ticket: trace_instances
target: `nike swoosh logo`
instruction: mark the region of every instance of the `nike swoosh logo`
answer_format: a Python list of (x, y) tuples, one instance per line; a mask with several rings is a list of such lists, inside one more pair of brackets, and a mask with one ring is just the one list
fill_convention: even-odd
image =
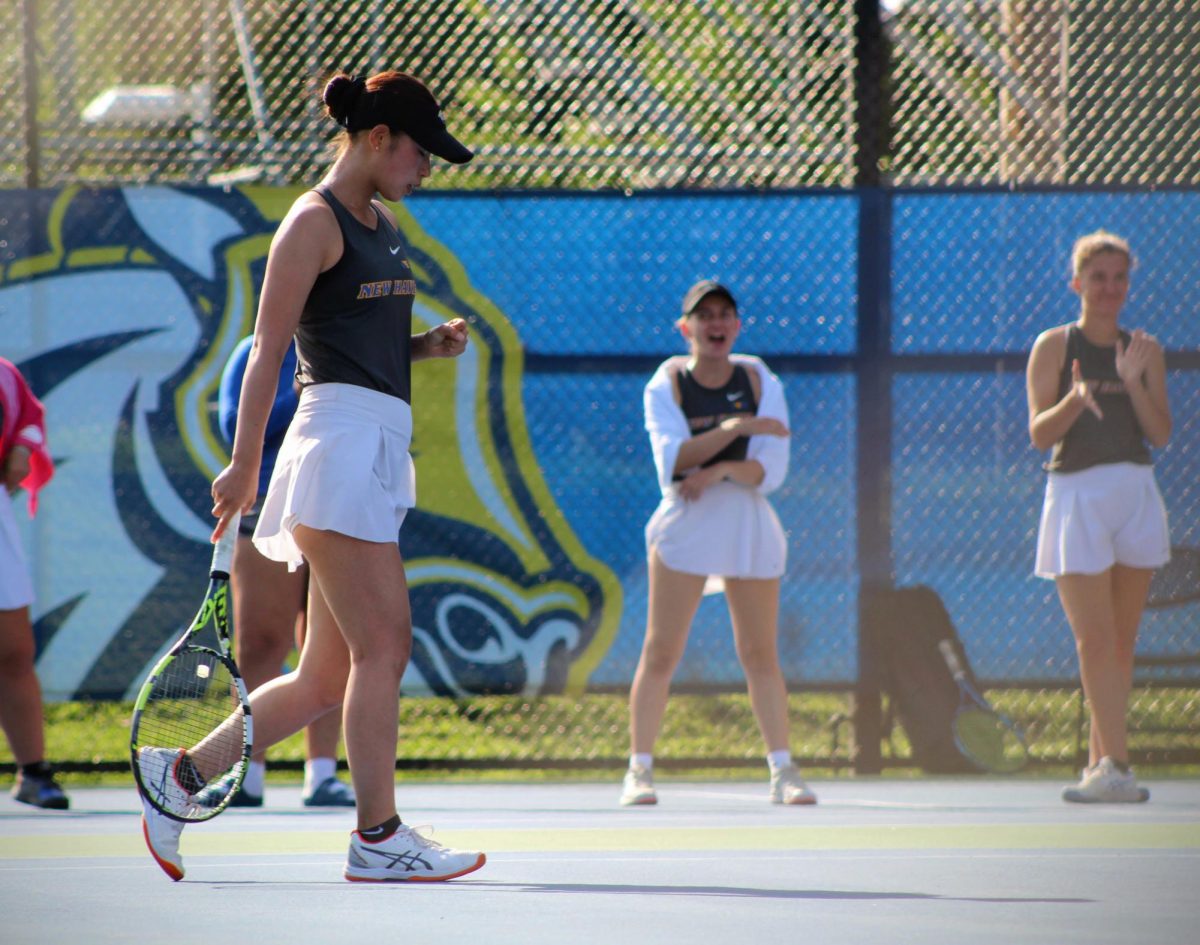
[(726, 396), (728, 400), (732, 402), (737, 400), (743, 397), (743, 392), (737, 392), (735, 393), (727, 393)]
[(402, 247), (401, 246), (391, 247), (389, 245), (389, 251), (392, 255), (396, 255)]

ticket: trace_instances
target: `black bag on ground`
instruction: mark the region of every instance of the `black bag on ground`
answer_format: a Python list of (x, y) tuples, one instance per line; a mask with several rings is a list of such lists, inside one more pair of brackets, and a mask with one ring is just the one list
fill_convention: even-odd
[(920, 585), (877, 592), (868, 603), (865, 628), (871, 635), (881, 666), (881, 684), (889, 699), (889, 717), (898, 717), (910, 743), (914, 761), (927, 772), (936, 774), (978, 772), (977, 768), (959, 752), (955, 744), (951, 724), (960, 702), (959, 688), (937, 646), (942, 639), (950, 640), (972, 685), (975, 680), (958, 634), (940, 597), (930, 587)]

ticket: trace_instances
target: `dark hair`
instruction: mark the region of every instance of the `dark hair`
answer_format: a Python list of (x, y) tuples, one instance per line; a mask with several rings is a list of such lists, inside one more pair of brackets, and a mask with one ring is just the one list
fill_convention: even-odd
[(360, 75), (352, 77), (343, 73), (334, 76), (325, 86), (322, 97), (328, 115), (340, 125), (348, 128), (350, 117), (366, 88), (366, 79)]
[(336, 74), (326, 85), (322, 96), (328, 115), (346, 130), (347, 137), (382, 124), (393, 133), (404, 132), (425, 149), (453, 163), (465, 163), (473, 156), (471, 151), (450, 135), (445, 126), (437, 100), (421, 80), (404, 72), (386, 71), (367, 77)]

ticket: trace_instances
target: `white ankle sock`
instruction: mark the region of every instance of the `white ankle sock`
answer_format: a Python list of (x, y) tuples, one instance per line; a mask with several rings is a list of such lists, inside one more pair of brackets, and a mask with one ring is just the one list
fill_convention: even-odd
[(312, 794), (318, 786), (330, 778), (335, 777), (337, 770), (337, 760), (333, 758), (313, 758), (305, 762), (304, 794)]
[(776, 771), (789, 766), (793, 765), (793, 759), (788, 749), (769, 751), (767, 758), (769, 766), (772, 771)]
[(638, 766), (642, 767), (648, 771), (652, 771), (653, 765), (653, 756), (649, 753), (633, 753), (630, 757), (630, 767)]
[(249, 764), (243, 781), (242, 788), (246, 793), (258, 797), (263, 797), (265, 785), (265, 763), (252, 760)]

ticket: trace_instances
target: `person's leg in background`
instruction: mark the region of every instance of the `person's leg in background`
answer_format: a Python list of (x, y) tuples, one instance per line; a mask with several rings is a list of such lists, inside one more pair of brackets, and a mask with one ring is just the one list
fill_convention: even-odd
[[(231, 575), (236, 659), (250, 693), (279, 675), (292, 648), (302, 650), (307, 592), (307, 567), (290, 573), (286, 564), (265, 558), (254, 546), (250, 538), (243, 534), (238, 537)], [(337, 748), (341, 730), (341, 710), (334, 709), (310, 724), (305, 731), (306, 760), (303, 799), (307, 806), (354, 806), (354, 795), (350, 786), (336, 779)], [(265, 751), (255, 751), (240, 793), (234, 797), (231, 806), (258, 807), (263, 801), (265, 782)]]
[[(312, 722), (305, 730), (305, 767), (302, 803), (310, 807), (353, 807), (357, 804), (352, 786), (337, 777), (337, 753), (342, 730), (342, 711), (339, 707)], [(303, 607), (296, 617), (294, 629), (295, 648), (298, 653), (303, 652), (307, 621), (307, 608)], [(307, 567), (295, 572), (302, 575), (302, 600), (308, 596), (308, 582)]]
[(47, 809), (68, 809), (69, 800), (54, 778), (53, 771), (45, 761), (43, 702), (34, 664), (35, 644), (28, 606), (0, 611), (0, 723), (19, 769), (12, 793), (18, 801)]

